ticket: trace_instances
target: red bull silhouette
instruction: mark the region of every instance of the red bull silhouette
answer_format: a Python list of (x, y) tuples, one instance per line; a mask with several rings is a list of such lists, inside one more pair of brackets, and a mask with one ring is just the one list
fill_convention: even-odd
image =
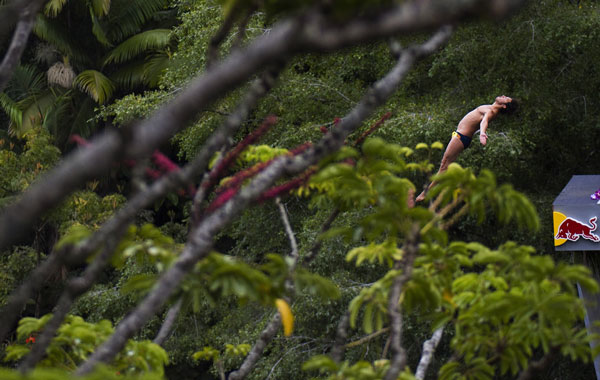
[(592, 233), (597, 227), (596, 222), (597, 217), (594, 217), (588, 220), (591, 227), (585, 224), (572, 218), (568, 218), (563, 221), (559, 226), (557, 236), (556, 234), (555, 239), (566, 239), (572, 241), (577, 241), (581, 236), (585, 239), (590, 240), (596, 242), (600, 241), (600, 237)]

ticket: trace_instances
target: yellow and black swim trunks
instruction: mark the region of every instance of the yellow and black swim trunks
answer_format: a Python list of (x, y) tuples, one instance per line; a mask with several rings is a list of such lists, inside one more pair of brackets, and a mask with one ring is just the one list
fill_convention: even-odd
[(469, 146), (472, 140), (471, 137), (464, 135), (457, 131), (455, 131), (452, 133), (452, 137), (458, 138), (462, 143), (464, 147), (464, 149), (467, 149)]

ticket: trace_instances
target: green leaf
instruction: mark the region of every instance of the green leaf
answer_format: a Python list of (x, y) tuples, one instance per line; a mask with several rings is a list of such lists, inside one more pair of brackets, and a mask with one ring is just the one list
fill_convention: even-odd
[(94, 15), (98, 17), (102, 17), (108, 15), (110, 10), (111, 4), (111, 0), (91, 0), (91, 11), (92, 9)]
[(206, 347), (205, 347), (200, 351), (195, 352), (195, 353), (191, 355), (194, 360), (208, 360), (217, 361), (220, 356), (220, 352), (217, 350), (209, 346), (208, 346)]
[(100, 72), (95, 70), (87, 70), (80, 73), (74, 80), (74, 85), (75, 85), (94, 99), (97, 103), (102, 104), (106, 102), (110, 99), (115, 88), (111, 80), (109, 79)]
[(23, 339), (42, 329), (45, 325), (51, 318), (53, 314), (46, 314), (40, 318), (26, 317), (23, 318), (19, 321), (19, 325), (17, 329), (17, 335), (19, 339)]
[(44, 13), (48, 16), (52, 17), (56, 17), (61, 11), (64, 6), (67, 2), (69, 0), (49, 0), (46, 4), (44, 9)]
[(31, 348), (25, 345), (11, 345), (13, 346), (8, 346), (6, 349), (6, 354), (3, 360), (5, 361), (5, 362), (16, 361), (20, 359), (26, 355), (31, 351)]
[(164, 48), (169, 44), (171, 33), (171, 29), (153, 29), (134, 35), (117, 46), (112, 50), (104, 60), (105, 65), (113, 63), (121, 63), (130, 60), (142, 53), (151, 50), (159, 50)]
[(333, 281), (319, 275), (311, 273), (303, 269), (300, 268), (296, 270), (295, 281), (297, 289), (302, 291), (302, 293), (308, 294), (314, 296), (320, 297), (323, 299), (336, 299), (341, 296), (341, 292)]
[(92, 9), (90, 9), (90, 17), (92, 21), (92, 32), (98, 41), (103, 45), (108, 47), (112, 47), (113, 45), (109, 40), (107, 36), (103, 26), (100, 22)]
[(304, 363), (302, 367), (303, 371), (308, 371), (315, 370), (327, 372), (337, 372), (339, 367), (335, 361), (329, 357), (325, 355), (319, 355), (313, 357)]
[(76, 223), (71, 225), (56, 244), (54, 249), (58, 250), (67, 245), (74, 245), (82, 241), (91, 235), (92, 231), (88, 227), (80, 223)]
[(168, 6), (168, 0), (127, 0), (129, 1), (115, 2), (111, 3), (110, 15), (110, 19), (116, 21), (111, 23), (111, 28), (107, 30), (108, 36), (111, 41), (120, 41), (136, 33), (150, 20), (154, 17), (157, 12)]
[(431, 146), (432, 149), (444, 150), (444, 144), (438, 141), (435, 142), (431, 144)]
[(144, 274), (139, 274), (128, 279), (126, 283), (121, 287), (120, 291), (122, 294), (126, 294), (142, 292), (146, 292), (152, 288), (158, 279), (158, 275), (156, 274), (142, 273)]

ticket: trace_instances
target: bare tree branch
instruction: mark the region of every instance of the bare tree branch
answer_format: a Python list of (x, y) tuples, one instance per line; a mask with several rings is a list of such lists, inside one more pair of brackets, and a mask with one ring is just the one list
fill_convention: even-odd
[(173, 306), (170, 307), (163, 323), (153, 342), (154, 343), (162, 346), (171, 333), (174, 325), (180, 312), (182, 305), (182, 298), (179, 298)]
[(389, 327), (387, 327), (367, 335), (357, 340), (351, 342), (344, 345), (344, 348), (349, 348), (358, 346), (363, 344), (381, 335), (386, 333), (390, 330)]
[[(289, 220), (287, 211), (285, 207), (281, 202), (281, 198), (277, 197), (276, 196), (275, 203), (278, 207), (283, 224), (290, 243), (291, 251), (289, 255), (294, 259), (294, 263), (297, 262), (299, 256), (298, 251), (298, 247), (296, 239)], [(293, 268), (290, 269), (293, 270)]]
[(398, 375), (404, 368), (406, 364), (406, 354), (402, 344), (402, 311), (399, 305), (399, 298), (404, 286), (410, 279), (412, 275), (413, 264), (418, 252), (418, 241), (420, 230), (418, 224), (415, 224), (407, 236), (404, 246), (404, 256), (402, 260), (395, 263), (395, 269), (402, 269), (403, 273), (395, 278), (389, 293), (388, 312), (390, 319), (390, 328), (391, 332), (390, 337), (390, 345), (392, 353), (392, 357), (390, 366), (383, 380), (393, 380), (397, 379)]
[(236, 37), (232, 44), (232, 49), (238, 49), (241, 45), (245, 36), (247, 27), (251, 19), (257, 8), (253, 3), (246, 11), (245, 15), (240, 22), (238, 26), (237, 36)]
[[(230, 380), (239, 380), (245, 378), (250, 372), (262, 355), (263, 351), (273, 338), (281, 325), (281, 316), (277, 312), (261, 333), (259, 339), (255, 343), (239, 369), (231, 373), (228, 378)], [(293, 258), (293, 262), (290, 268), (290, 272), (292, 272), (298, 260), (298, 251), (296, 239), (290, 224), (287, 212), (279, 197), (276, 197), (275, 202), (280, 212), (281, 219), (290, 242), (291, 250), (289, 256)], [(286, 281), (286, 289), (290, 295), (295, 291), (292, 280), (289, 277)]]
[(59, 203), (67, 195), (89, 180), (107, 173), (113, 164), (122, 158), (138, 159), (149, 155), (161, 144), (182, 129), (210, 104), (238, 86), (264, 67), (301, 52), (329, 51), (400, 33), (421, 31), (467, 18), (476, 13), (502, 17), (522, 4), (525, 0), (450, 0), (438, 1), (416, 0), (383, 10), (367, 18), (353, 19), (344, 24), (332, 23), (314, 10), (303, 15), (282, 21), (248, 47), (232, 53), (229, 57), (197, 79), (172, 102), (160, 108), (153, 116), (133, 127), (126, 138), (113, 131), (108, 131), (94, 140), (91, 147), (68, 157), (37, 184), (30, 187), (17, 202), (6, 208), (0, 218), (0, 251), (15, 243), (42, 214)]
[[(303, 264), (307, 264), (311, 262), (315, 258), (319, 252), (322, 246), (323, 241), (318, 238), (317, 239), (311, 248), (308, 254), (303, 258)], [(340, 213), (340, 210), (337, 208), (332, 211), (332, 212), (322, 226), (320, 232), (322, 234), (328, 231), (333, 223)]]
[(0, 67), (0, 92), (2, 92), (12, 75), (20, 60), (27, 43), (31, 31), (35, 22), (36, 15), (41, 8), (45, 1), (43, 0), (33, 0), (31, 1), (15, 1), (3, 10), (3, 15), (0, 19), (0, 23), (6, 26), (10, 24), (10, 14), (14, 15), (12, 19), (18, 19), (18, 21), (9, 47), (5, 54)]
[(443, 327), (439, 327), (433, 334), (431, 338), (423, 343), (423, 351), (415, 374), (415, 378), (419, 380), (424, 380), (427, 369), (432, 359), (438, 344), (441, 339), (443, 331)]
[(275, 159), (272, 164), (260, 173), (245, 187), (221, 207), (206, 217), (190, 231), (188, 241), (176, 263), (161, 276), (156, 286), (138, 305), (135, 310), (123, 319), (117, 327), (114, 334), (78, 369), (77, 374), (84, 374), (92, 370), (97, 362), (108, 362), (123, 348), (127, 340), (146, 323), (148, 319), (158, 311), (168, 297), (175, 291), (182, 280), (195, 264), (207, 255), (212, 247), (214, 235), (227, 224), (242, 210), (247, 207), (277, 180), (284, 175), (293, 175), (299, 173), (341, 147), (349, 134), (361, 125), (364, 120), (371, 115), (373, 111), (390, 97), (419, 56), (432, 53), (450, 37), (451, 28), (445, 27), (421, 47), (410, 49), (409, 54), (404, 54), (396, 66), (368, 92), (360, 103), (329, 133), (317, 144), (306, 150), (303, 154), (292, 157), (286, 156)]
[(60, 326), (69, 312), (74, 301), (93, 286), (112, 255), (125, 232), (125, 227), (120, 230), (115, 232), (111, 239), (107, 240), (107, 243), (103, 250), (85, 270), (80, 277), (70, 280), (66, 288), (63, 292), (58, 302), (51, 319), (45, 326), (42, 332), (36, 341), (31, 350), (19, 366), (20, 372), (26, 372), (32, 369), (44, 356), (47, 348), (50, 344)]
[(238, 370), (234, 371), (229, 375), (228, 380), (236, 380), (243, 379), (249, 373), (261, 356), (266, 347), (276, 334), (281, 324), (281, 317), (279, 313), (276, 313), (261, 333), (259, 338), (255, 343), (251, 350)]
[(10, 295), (6, 304), (0, 311), (0, 341), (4, 341), (10, 331), (12, 331), (16, 321), (19, 317), (21, 312), (26, 304), (33, 294), (40, 290), (45, 281), (54, 273), (58, 271), (64, 261), (63, 256), (67, 254), (65, 249), (51, 253), (49, 257), (33, 270), (27, 279)]
[(33, 1), (22, 9), (19, 16), (19, 20), (16, 27), (9, 47), (0, 66), (0, 92), (3, 91), (19, 62), (25, 48), (31, 31), (35, 22), (35, 18), (44, 1), (38, 0)]
[(334, 344), (330, 352), (330, 354), (333, 360), (339, 363), (343, 360), (345, 345), (348, 333), (348, 329), (350, 325), (350, 312), (346, 311), (341, 317), (336, 330), (336, 336)]

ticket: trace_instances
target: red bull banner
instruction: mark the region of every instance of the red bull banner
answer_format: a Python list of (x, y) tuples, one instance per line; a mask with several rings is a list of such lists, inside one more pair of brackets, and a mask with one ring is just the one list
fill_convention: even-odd
[(573, 218), (565, 216), (565, 215), (559, 212), (554, 212), (554, 245), (559, 246), (568, 241), (575, 242), (579, 240), (580, 238), (589, 240), (593, 242), (600, 242), (600, 237), (594, 233), (597, 227), (596, 223), (597, 217), (590, 218), (588, 222), (583, 222)]
[(600, 175), (574, 175), (553, 203), (553, 235), (555, 250), (560, 251), (591, 251), (600, 250), (600, 231), (598, 227), (600, 215), (600, 201), (593, 196), (600, 187)]

